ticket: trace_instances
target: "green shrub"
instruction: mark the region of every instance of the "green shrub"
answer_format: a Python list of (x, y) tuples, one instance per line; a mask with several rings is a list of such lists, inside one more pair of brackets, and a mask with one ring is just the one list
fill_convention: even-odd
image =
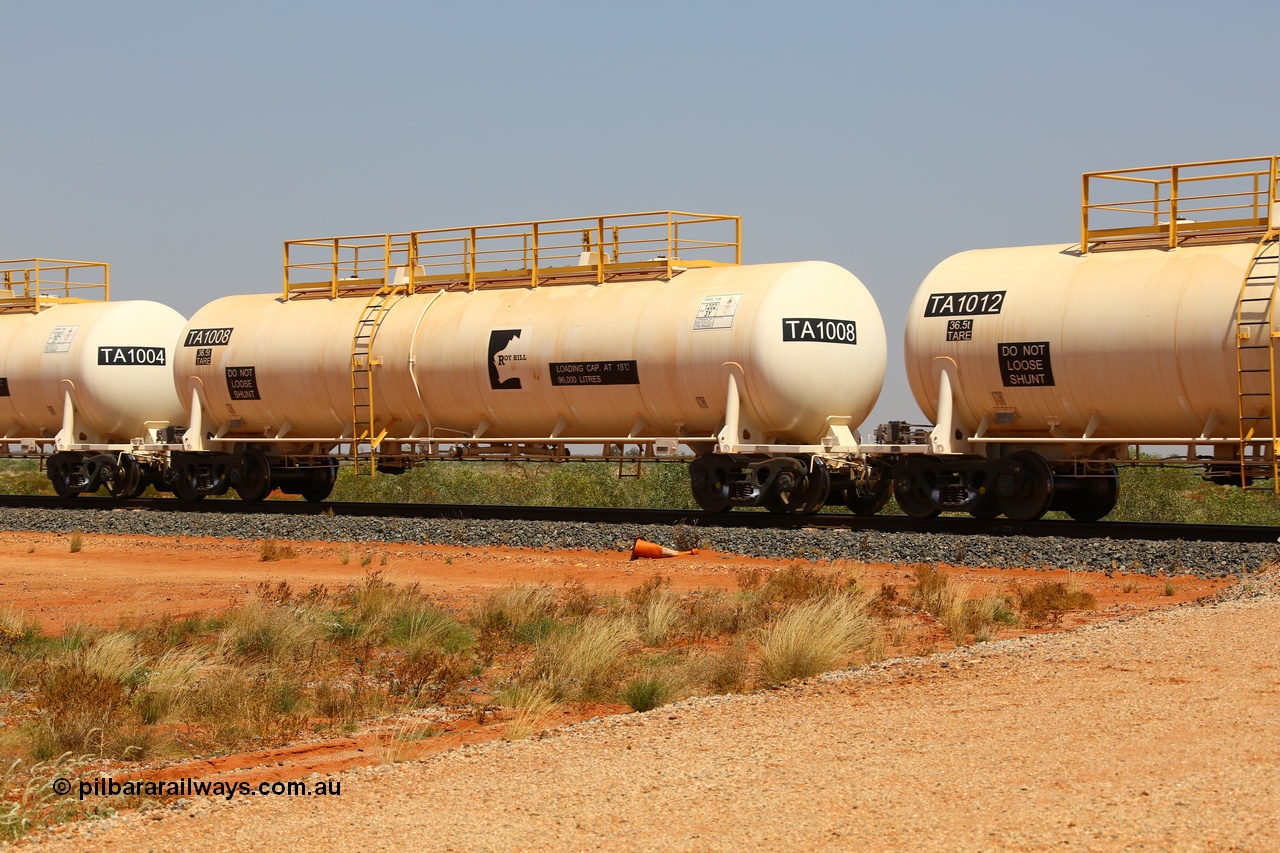
[(625, 684), (621, 692), (622, 700), (638, 713), (651, 710), (669, 702), (674, 693), (674, 687), (669, 679), (657, 674), (651, 674), (631, 679)]

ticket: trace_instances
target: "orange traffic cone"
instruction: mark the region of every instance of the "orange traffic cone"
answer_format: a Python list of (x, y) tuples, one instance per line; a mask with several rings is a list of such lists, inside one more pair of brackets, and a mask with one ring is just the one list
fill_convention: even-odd
[(683, 555), (697, 554), (699, 550), (680, 551), (653, 543), (638, 537), (635, 541), (630, 560), (645, 558), (665, 558)]

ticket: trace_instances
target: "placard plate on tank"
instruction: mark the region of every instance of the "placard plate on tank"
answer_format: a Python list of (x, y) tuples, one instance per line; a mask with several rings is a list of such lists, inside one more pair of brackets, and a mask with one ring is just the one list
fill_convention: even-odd
[(69, 352), (71, 343), (80, 325), (55, 326), (47, 340), (44, 350), (46, 354)]
[(707, 330), (728, 329), (732, 328), (735, 316), (742, 297), (741, 293), (737, 294), (710, 295), (703, 297), (694, 321), (694, 330)]

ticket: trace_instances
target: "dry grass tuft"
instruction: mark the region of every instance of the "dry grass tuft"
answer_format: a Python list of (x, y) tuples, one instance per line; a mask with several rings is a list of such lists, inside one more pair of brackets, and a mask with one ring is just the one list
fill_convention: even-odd
[(537, 645), (533, 668), (536, 680), (544, 683), (559, 697), (577, 695), (587, 699), (597, 698), (606, 691), (609, 681), (616, 673), (622, 656), (634, 638), (634, 626), (629, 617), (598, 615), (587, 617), (577, 625), (561, 627)]
[(129, 723), (129, 693), (122, 682), (86, 667), (83, 656), (76, 654), (47, 663), (39, 678), (36, 690), (36, 703), (44, 712), (33, 733), (32, 753), (39, 760), (46, 761), (67, 753), (82, 755), (108, 753), (108, 738)]
[(897, 617), (891, 621), (889, 627), (891, 644), (896, 648), (902, 648), (908, 636), (914, 626), (913, 620), (906, 617)]
[(744, 645), (738, 644), (722, 652), (712, 652), (696, 649), (690, 653), (682, 668), (681, 683), (717, 694), (740, 693), (746, 691), (749, 665), (749, 660)]
[(841, 595), (789, 607), (773, 626), (764, 631), (761, 640), (762, 651), (761, 674), (766, 683), (775, 684), (798, 678), (806, 678), (828, 670), (841, 658), (868, 644), (874, 633), (873, 621), (865, 612), (866, 598), (857, 596)]
[(270, 562), (289, 559), (294, 559), (298, 556), (296, 552), (292, 547), (281, 544), (272, 538), (271, 540), (266, 540), (262, 543), (260, 561), (265, 562)]
[(647, 646), (656, 647), (665, 645), (678, 628), (683, 620), (682, 600), (675, 594), (665, 590), (650, 597), (642, 606), (639, 614), (640, 632), (641, 639)]
[[(471, 623), (475, 628), (482, 658), (488, 661), (498, 652), (516, 643), (534, 643), (544, 638), (556, 627), (557, 601), (554, 589), (546, 585), (512, 584), (492, 594), (471, 617)], [(582, 606), (574, 592), (570, 587), (568, 600), (576, 606)]]
[(137, 641), (132, 635), (122, 632), (114, 632), (98, 638), (85, 650), (81, 650), (80, 655), (85, 670), (89, 672), (128, 687), (136, 686), (138, 680), (146, 668), (146, 659), (140, 656), (137, 649)]
[(53, 759), (39, 762), (29, 767), (23, 767), (20, 759), (0, 768), (0, 791), (5, 796), (0, 803), (0, 842), (15, 840), (35, 830), (51, 826), (76, 817), (80, 804), (71, 797), (57, 793), (54, 789), (54, 781), (60, 778), (75, 779), (80, 774), (84, 758), (74, 758), (68, 753)]
[(536, 732), (550, 712), (557, 706), (554, 690), (541, 682), (528, 685), (517, 685), (504, 690), (496, 697), (498, 703), (509, 710), (512, 716), (503, 730), (503, 738), (510, 741), (523, 739)]
[(966, 602), (966, 631), (973, 634), (976, 642), (986, 642), (992, 639), (998, 626), (1009, 626), (1016, 625), (1018, 621), (1010, 598), (996, 593), (991, 593), (981, 598)]
[(939, 620), (947, 630), (954, 642), (962, 643), (969, 627), (966, 611), (966, 605), (972, 585), (964, 582), (957, 581), (932, 566), (923, 566), (916, 570), (916, 585), (912, 593), (921, 608)]
[(170, 650), (155, 661), (147, 671), (144, 683), (133, 699), (144, 723), (151, 725), (162, 722), (175, 712), (186, 692), (195, 682), (204, 659), (198, 652), (187, 650)]
[(26, 620), (19, 614), (12, 609), (11, 605), (0, 606), (0, 651), (13, 651), (17, 645), (27, 638), (30, 632)]
[[(963, 644), (971, 633), (979, 643), (990, 640), (998, 626), (1017, 624), (1010, 599), (995, 593), (971, 600), (973, 585), (953, 578), (931, 566), (918, 568), (912, 595), (921, 609), (935, 617), (947, 630), (954, 644)], [(895, 633), (894, 646), (901, 646), (901, 637)]]
[(1042, 581), (1028, 589), (1020, 587), (1017, 590), (1018, 608), (1032, 625), (1048, 621), (1055, 625), (1060, 621), (1064, 613), (1073, 610), (1087, 610), (1096, 608), (1097, 604), (1096, 597), (1083, 589), (1079, 582)]
[(513, 631), (520, 627), (554, 615), (557, 609), (555, 591), (551, 586), (542, 585), (516, 584), (506, 587), (493, 594), (482, 609), (482, 618), (493, 618), (506, 623)]
[(442, 732), (432, 721), (413, 718), (409, 718), (398, 723), (392, 731), (381, 733), (374, 741), (374, 754), (380, 764), (392, 764), (412, 760), (418, 753), (418, 743), (427, 738), (439, 736)]
[(696, 638), (705, 639), (734, 636), (748, 632), (758, 626), (761, 613), (751, 592), (732, 595), (719, 591), (711, 591), (701, 598), (691, 601), (687, 606), (687, 618), (689, 629)]
[(321, 631), (309, 612), (302, 608), (281, 604), (271, 605), (258, 600), (251, 600), (242, 607), (229, 614), (221, 636), (220, 656), (242, 661), (264, 661), (268, 663), (285, 663), (301, 660), (321, 637)]
[(823, 572), (815, 567), (796, 563), (784, 569), (769, 575), (759, 589), (759, 597), (762, 603), (787, 605), (834, 594), (847, 586), (846, 579), (838, 574)]

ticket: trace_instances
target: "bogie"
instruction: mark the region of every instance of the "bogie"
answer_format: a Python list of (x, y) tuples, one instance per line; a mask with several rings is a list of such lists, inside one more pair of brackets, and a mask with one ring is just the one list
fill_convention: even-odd
[(718, 513), (740, 506), (747, 507), (762, 506), (775, 513), (804, 515), (814, 513), (825, 504), (832, 489), (831, 475), (826, 464), (820, 457), (791, 456), (763, 457), (705, 454), (690, 463), (690, 482), (695, 500), (704, 511)]

